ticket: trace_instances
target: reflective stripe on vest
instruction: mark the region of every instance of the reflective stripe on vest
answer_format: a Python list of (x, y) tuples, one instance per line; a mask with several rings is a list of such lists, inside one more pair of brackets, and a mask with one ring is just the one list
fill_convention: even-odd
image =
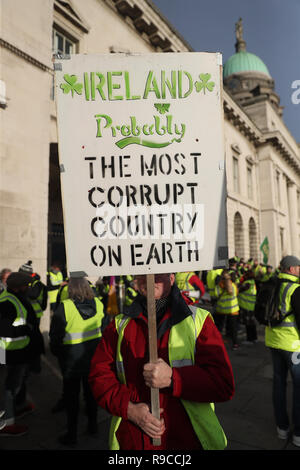
[(245, 284), (250, 284), (250, 288), (246, 291), (240, 292), (238, 295), (238, 302), (239, 306), (245, 310), (250, 311), (254, 311), (255, 307), (256, 299), (256, 292), (257, 294), (255, 282), (254, 280), (249, 280), (242, 283)]
[(53, 290), (49, 290), (48, 293), (49, 299), (49, 303), (55, 303), (56, 301), (59, 288), (60, 284), (63, 282), (63, 276), (61, 272), (56, 273), (58, 274), (52, 273), (51, 271), (49, 272), (50, 282), (52, 286), (57, 286), (57, 289)]
[(54, 286), (59, 286), (63, 280), (63, 276), (61, 272), (56, 273), (56, 274), (50, 271), (49, 273), (51, 285)]
[(101, 337), (101, 325), (104, 314), (103, 311), (103, 305), (99, 299), (95, 297), (94, 299), (96, 304), (96, 312), (94, 316), (85, 320), (81, 316), (74, 303), (71, 299), (68, 299), (63, 302), (65, 312), (66, 322), (67, 322), (65, 335), (63, 340), (63, 344), (68, 345), (72, 345), (81, 343), (89, 340), (94, 339)]
[(214, 270), (210, 270), (207, 275), (206, 281), (208, 292), (211, 298), (215, 299), (216, 298), (216, 294), (215, 289), (216, 288), (215, 281), (216, 277), (222, 273), (223, 269), (216, 269)]
[(38, 301), (36, 300), (30, 300), (30, 302), (32, 306), (34, 311), (37, 318), (41, 318), (43, 314), (43, 311)]
[(216, 307), (216, 313), (225, 314), (231, 314), (236, 312), (239, 311), (239, 307), (237, 297), (237, 289), (236, 284), (232, 283), (233, 290), (233, 294), (229, 294), (225, 291), (227, 290), (221, 289), (218, 285), (216, 288), (216, 292), (218, 296)]
[[(42, 303), (44, 295), (44, 289), (47, 287), (45, 286), (41, 283), (42, 289), (41, 287), (40, 293), (38, 297), (36, 299), (39, 303), (40, 304)], [(31, 287), (33, 287), (40, 282), (39, 280), (35, 280), (31, 285)]]
[(176, 273), (175, 279), (177, 285), (180, 290), (192, 290), (195, 288), (189, 283), (189, 279), (195, 274), (192, 272), (178, 272), (180, 273)]
[[(194, 364), (194, 360), (196, 347), (196, 341), (200, 333), (207, 316), (211, 317), (210, 313), (206, 311), (193, 306), (189, 306), (192, 314), (176, 325), (173, 326), (170, 331), (168, 347), (169, 351), (169, 359), (171, 367), (186, 367)], [(180, 399), (190, 419), (193, 428), (201, 444), (204, 449), (224, 449), (226, 445), (226, 437), (214, 412), (214, 405), (209, 403), (199, 403)], [(115, 319), (116, 329), (119, 335), (117, 346), (116, 363), (118, 378), (122, 384), (126, 384), (126, 380), (123, 362), (121, 352), (121, 345), (124, 335), (125, 329), (131, 319), (122, 315), (118, 315)], [(116, 432), (122, 419), (121, 417), (113, 416), (109, 434), (110, 450), (119, 450), (119, 445), (116, 438)]]
[[(12, 325), (14, 327), (26, 325), (27, 323), (27, 311), (23, 305), (16, 296), (4, 290), (0, 295), (0, 302), (10, 301), (14, 306), (17, 312), (17, 316)], [(8, 350), (19, 350), (24, 348), (30, 343), (30, 338), (26, 335), (22, 336), (16, 337), (13, 338), (9, 337), (2, 337), (0, 338), (4, 344), (4, 348)]]
[[(125, 300), (125, 304), (126, 306), (130, 306), (133, 302), (135, 297), (139, 294), (138, 293), (134, 288), (130, 287), (128, 287), (126, 291)], [(131, 296), (129, 295), (130, 293), (131, 295)]]
[(66, 285), (61, 288), (60, 289), (60, 298), (59, 296), (60, 302), (61, 302), (68, 299), (69, 297), (69, 292), (68, 285)]
[(279, 309), (283, 315), (287, 315), (282, 323), (275, 327), (265, 327), (265, 345), (276, 349), (281, 349), (292, 352), (300, 352), (300, 334), (295, 321), (295, 316), (292, 312), (291, 297), (297, 288), (299, 288), (298, 277), (284, 273), (279, 273), (278, 278), (286, 281), (281, 284), (279, 294)]

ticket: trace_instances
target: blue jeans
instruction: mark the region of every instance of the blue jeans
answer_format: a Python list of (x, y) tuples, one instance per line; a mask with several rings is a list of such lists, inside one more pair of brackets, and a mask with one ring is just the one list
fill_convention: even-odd
[(276, 423), (279, 428), (287, 430), (290, 422), (287, 410), (287, 381), (288, 371), (290, 371), (292, 379), (293, 389), (292, 418), (294, 429), (294, 434), (300, 437), (300, 353), (295, 353), (279, 349), (270, 348), (272, 356), (273, 366), (273, 404)]

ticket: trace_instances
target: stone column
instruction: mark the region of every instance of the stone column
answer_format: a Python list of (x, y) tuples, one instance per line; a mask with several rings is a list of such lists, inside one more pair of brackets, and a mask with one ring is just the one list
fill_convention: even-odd
[(289, 217), (290, 237), (291, 243), (292, 255), (298, 256), (299, 252), (298, 243), (298, 227), (297, 222), (298, 218), (297, 195), (297, 188), (295, 183), (289, 180), (287, 184), (288, 201)]

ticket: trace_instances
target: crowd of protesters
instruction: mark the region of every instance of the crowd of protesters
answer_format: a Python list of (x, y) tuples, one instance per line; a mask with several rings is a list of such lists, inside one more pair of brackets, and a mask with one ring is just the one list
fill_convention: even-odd
[[(86, 404), (88, 433), (97, 434), (97, 406), (105, 401), (107, 392), (101, 388), (101, 374), (105, 374), (105, 370), (101, 370), (100, 379), (96, 372), (95, 357), (102, 351), (101, 361), (107, 357), (108, 339), (114, 342), (115, 320), (118, 315), (129, 314), (138, 308), (144, 309), (141, 295), (143, 287), (141, 277), (128, 276), (99, 278), (94, 284), (85, 278), (68, 278), (64, 276), (58, 263), (53, 263), (47, 274), (47, 282), (43, 283), (39, 274), (35, 273), (31, 261), (27, 261), (15, 272), (7, 268), (1, 270), (0, 277), (0, 346), (5, 349), (5, 363), (6, 375), (0, 408), (0, 436), (20, 436), (28, 431), (27, 426), (18, 424), (18, 418), (34, 410), (34, 405), (27, 400), (26, 391), (27, 379), (30, 373), (39, 373), (41, 369), (41, 356), (45, 351), (44, 338), (40, 330), (40, 320), (49, 305), (50, 311), (49, 347), (51, 351), (57, 358), (63, 379), (61, 397), (52, 409), (53, 413), (65, 411), (67, 432), (58, 439), (64, 445), (76, 445), (80, 390), (82, 385)], [(237, 350), (241, 345), (238, 340), (238, 331), (243, 328), (247, 337), (244, 343), (251, 345), (257, 343), (257, 323), (254, 313), (257, 292), (266, 281), (280, 273), (280, 269), (259, 263), (256, 259), (245, 260), (235, 257), (228, 260), (228, 267), (199, 272), (185, 272), (168, 274), (168, 295), (157, 298), (157, 309), (159, 322), (170, 308), (174, 317), (175, 306), (170, 307), (171, 297), (176, 299), (177, 304), (197, 307), (208, 312), (223, 344), (223, 363), (218, 366), (224, 376), (232, 374), (230, 363), (223, 342), (230, 341), (233, 350)], [(151, 422), (157, 431), (144, 430), (135, 414), (131, 422), (149, 436), (167, 436), (165, 422)], [(171, 387), (171, 395), (181, 378), (172, 375), (172, 369), (164, 362), (165, 371), (171, 371), (171, 386), (167, 378), (160, 387)], [(221, 402), (230, 399), (234, 393), (233, 378), (232, 385), (228, 385), (231, 379), (226, 378), (228, 393), (219, 398)], [(124, 426), (118, 431), (120, 440), (125, 439), (124, 450), (129, 445), (125, 436), (133, 429)], [(196, 449), (205, 448), (202, 441), (203, 435), (192, 439)], [(172, 447), (177, 445), (171, 436), (165, 438), (163, 449), (168, 447), (169, 438)], [(146, 374), (149, 386), (154, 382), (149, 378), (153, 370), (149, 365)], [(211, 401), (218, 401), (217, 393), (211, 389)], [(192, 428), (189, 437), (197, 435), (197, 429)], [(105, 329), (109, 330), (102, 341), (106, 348), (100, 344)], [(121, 379), (117, 375), (114, 379), (117, 385)], [(114, 414), (114, 406), (110, 409), (106, 403), (106, 408)], [(184, 413), (177, 409), (179, 415), (184, 417)], [(157, 285), (166, 281), (162, 277)], [(128, 403), (128, 416), (131, 409)]]

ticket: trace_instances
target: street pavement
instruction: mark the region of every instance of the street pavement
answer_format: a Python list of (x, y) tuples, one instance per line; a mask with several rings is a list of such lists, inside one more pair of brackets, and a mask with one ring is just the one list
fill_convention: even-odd
[[(264, 331), (263, 327), (258, 327), (259, 341), (251, 346), (242, 344), (238, 350), (231, 350), (230, 340), (224, 339), (233, 368), (235, 378), (236, 390), (235, 395), (231, 401), (216, 405), (216, 412), (228, 439), (227, 451), (291, 451), (300, 449), (292, 444), (291, 437), (285, 441), (278, 439), (274, 422), (272, 402), (272, 370), (270, 353), (264, 344)], [(46, 354), (42, 359), (42, 372), (38, 375), (32, 374), (28, 380), (28, 396), (35, 406), (34, 412), (19, 419), (18, 424), (25, 424), (29, 426), (29, 432), (25, 435), (18, 437), (0, 437), (0, 450), (43, 450), (58, 451), (62, 450), (83, 451), (108, 450), (108, 433), (110, 421), (110, 415), (105, 411), (99, 408), (98, 420), (100, 433), (96, 436), (91, 436), (86, 433), (86, 424), (83, 399), (81, 405), (79, 428), (79, 444), (75, 447), (67, 447), (59, 444), (58, 437), (64, 434), (66, 421), (64, 412), (54, 414), (50, 411), (60, 397), (62, 388), (62, 380), (56, 359), (47, 348)], [(292, 382), (289, 377), (288, 384), (288, 397), (291, 417)], [(5, 373), (4, 366), (0, 366), (0, 382), (3, 382)], [(246, 338), (242, 327), (239, 333), (239, 341), (241, 342)]]

